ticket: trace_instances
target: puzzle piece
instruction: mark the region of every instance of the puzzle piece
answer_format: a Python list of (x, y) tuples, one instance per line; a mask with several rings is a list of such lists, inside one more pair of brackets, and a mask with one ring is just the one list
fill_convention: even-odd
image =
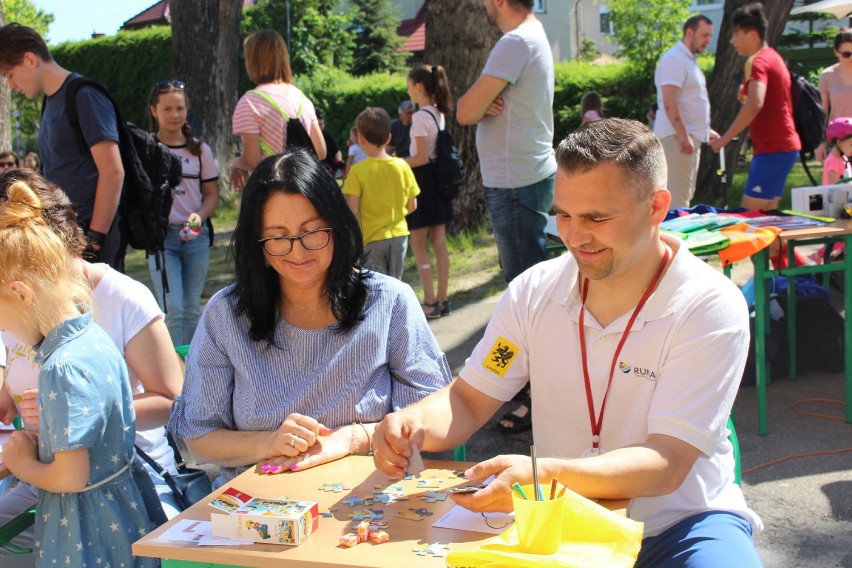
[(405, 494), (397, 493), (392, 493), (388, 494), (380, 494), (374, 497), (372, 500), (386, 505), (391, 503), (405, 501), (409, 499), (403, 495)]
[(464, 470), (454, 470), (449, 478), (454, 479), (466, 479), (465, 475), (464, 474)]
[(333, 517), (336, 510), (334, 509), (329, 509), (320, 513), (321, 516), (329, 518)]
[(434, 513), (424, 508), (413, 509), (415, 508), (410, 508), (407, 510), (398, 511), (397, 516), (403, 518), (410, 520), (419, 521), (428, 516), (434, 515), (432, 514)]
[(353, 496), (350, 496), (345, 499), (341, 502), (351, 507), (360, 506), (366, 505), (364, 499)]
[(371, 531), (376, 531), (383, 530), (389, 527), (389, 522), (384, 520), (378, 520), (374, 519), (370, 521), (369, 527)]
[(386, 486), (378, 484), (374, 486), (373, 494), (386, 494), (399, 493), (404, 491), (403, 486), (399, 485), (394, 485)]
[(435, 489), (440, 489), (444, 481), (440, 479), (436, 478), (431, 478), (429, 479), (423, 479), (417, 482), (417, 488), (422, 489), (426, 488)]
[(355, 521), (372, 520), (378, 520), (383, 519), (383, 510), (379, 509), (366, 509), (362, 510), (356, 510), (348, 515), (351, 519)]
[(449, 545), (440, 543), (433, 543), (429, 544), (423, 543), (415, 546), (412, 551), (416, 552), (418, 556), (426, 556), (427, 554), (431, 554), (435, 557), (444, 557), (449, 549)]
[(337, 493), (343, 492), (351, 489), (350, 485), (345, 483), (325, 483), (320, 489), (321, 491)]
[(448, 494), (435, 491), (428, 491), (418, 497), (422, 500), (429, 503), (441, 502), (447, 500)]

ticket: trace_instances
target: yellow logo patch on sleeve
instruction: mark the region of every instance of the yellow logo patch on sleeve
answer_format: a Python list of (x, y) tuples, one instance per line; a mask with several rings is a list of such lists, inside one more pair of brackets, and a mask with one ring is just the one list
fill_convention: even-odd
[(484, 368), (501, 377), (504, 377), (507, 371), (516, 357), (519, 350), (518, 346), (500, 335), (482, 364)]

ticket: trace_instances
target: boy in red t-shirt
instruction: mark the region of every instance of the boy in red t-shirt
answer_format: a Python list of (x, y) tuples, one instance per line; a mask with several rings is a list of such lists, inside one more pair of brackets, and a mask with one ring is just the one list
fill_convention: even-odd
[(749, 125), (749, 136), (753, 144), (754, 153), (741, 205), (750, 209), (772, 209), (777, 207), (784, 190), (786, 179), (798, 157), (801, 144), (793, 121), (790, 74), (780, 54), (768, 46), (765, 40), (767, 20), (761, 3), (752, 3), (738, 9), (732, 14), (733, 28), (731, 43), (739, 54), (748, 58), (745, 64), (743, 81), (738, 97), (743, 106), (732, 124), (722, 137), (709, 143), (716, 153)]

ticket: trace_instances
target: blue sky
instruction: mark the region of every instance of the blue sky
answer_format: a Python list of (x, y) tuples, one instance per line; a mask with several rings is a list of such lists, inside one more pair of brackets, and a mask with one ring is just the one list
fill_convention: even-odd
[(157, 0), (30, 0), (36, 7), (46, 12), (53, 13), (55, 20), (50, 26), (47, 39), (50, 44), (56, 44), (64, 41), (88, 39), (95, 32), (111, 35), (117, 32), (120, 26), (127, 20), (154, 4)]

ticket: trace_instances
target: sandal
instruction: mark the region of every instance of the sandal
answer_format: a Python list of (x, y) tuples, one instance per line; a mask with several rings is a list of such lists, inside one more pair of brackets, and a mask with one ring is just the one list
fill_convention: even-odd
[(441, 317), (441, 307), (440, 302), (436, 301), (434, 304), (423, 303), (422, 306), (426, 319), (437, 319)]
[(526, 414), (522, 417), (510, 412), (503, 415), (500, 421), (506, 421), (511, 423), (512, 427), (505, 426), (498, 421), (496, 428), (500, 433), (507, 434), (514, 434), (529, 431), (532, 427), (532, 422), (531, 407)]
[(444, 300), (446, 301), (441, 302), (441, 308), (440, 315), (443, 316), (447, 316), (451, 314), (451, 306), (449, 300)]

